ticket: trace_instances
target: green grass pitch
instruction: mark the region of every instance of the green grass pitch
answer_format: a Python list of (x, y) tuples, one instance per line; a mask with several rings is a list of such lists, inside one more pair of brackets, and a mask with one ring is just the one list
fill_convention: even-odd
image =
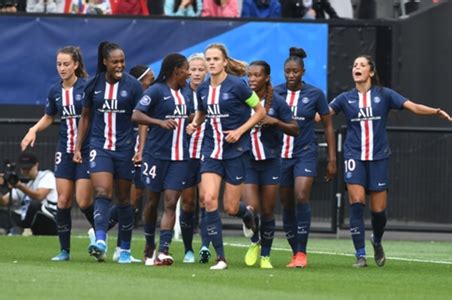
[[(289, 269), (285, 267), (291, 255), (286, 241), (282, 238), (275, 239), (271, 257), (275, 268), (271, 270), (262, 270), (257, 267), (246, 267), (243, 262), (247, 242), (246, 238), (234, 237), (225, 238), (229, 270), (222, 271), (209, 271), (209, 265), (182, 263), (183, 247), (182, 242), (174, 241), (171, 250), (175, 259), (174, 265), (169, 267), (146, 267), (142, 264), (120, 265), (111, 261), (111, 251), (107, 263), (96, 263), (87, 253), (87, 237), (72, 237), (72, 260), (68, 262), (51, 262), (50, 258), (58, 253), (58, 242), (56, 237), (14, 237), (0, 236), (0, 299), (161, 299), (277, 299), (440, 299), (452, 299), (452, 245), (446, 243), (430, 242), (387, 241), (383, 244), (388, 258), (385, 267), (377, 267), (370, 256), (368, 269), (353, 269), (352, 244), (350, 240), (310, 239), (308, 247), (308, 267), (304, 269)], [(137, 232), (132, 246), (134, 257), (141, 257), (144, 240)], [(367, 244), (368, 254), (373, 255), (371, 245)], [(194, 246), (199, 248), (199, 241), (195, 240)], [(114, 245), (114, 240), (110, 238), (109, 245)]]

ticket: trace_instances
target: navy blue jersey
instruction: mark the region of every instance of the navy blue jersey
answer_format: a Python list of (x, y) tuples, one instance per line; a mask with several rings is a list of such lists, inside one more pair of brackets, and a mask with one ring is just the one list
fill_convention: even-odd
[(219, 86), (215, 87), (210, 86), (210, 79), (201, 84), (197, 89), (198, 109), (206, 114), (206, 127), (203, 145), (202, 146), (202, 153), (205, 157), (209, 157), (218, 160), (235, 158), (249, 150), (249, 142), (248, 135), (244, 134), (236, 143), (229, 143), (225, 141), (226, 134), (225, 131), (237, 129), (249, 119), (251, 110), (245, 101), (250, 98), (253, 92), (241, 78), (228, 74), (224, 81)]
[(303, 149), (308, 146), (312, 149), (316, 151), (317, 147), (316, 138), (314, 129), (315, 123), (315, 114), (325, 115), (329, 114), (329, 108), (325, 96), (321, 90), (313, 86), (303, 82), (301, 90), (295, 91), (288, 90), (285, 83), (275, 87), (275, 92), (285, 99), (292, 111), (293, 117), (297, 122), (301, 133), (296, 137), (284, 135), (281, 157), (287, 159), (301, 156)]
[[(60, 81), (51, 86), (46, 102), (45, 114), (53, 117), (57, 115), (62, 119), (59, 128), (59, 138), (57, 148), (59, 152), (74, 153), (75, 145), (78, 133), (78, 123), (81, 116), (83, 95), (84, 97), (85, 80), (81, 78), (78, 78), (74, 85), (69, 89), (64, 89)], [(89, 134), (82, 148), (83, 151), (88, 149)]]
[(113, 84), (108, 83), (105, 78), (105, 73), (101, 73), (99, 78), (91, 94), (86, 96), (83, 103), (84, 107), (91, 107), (93, 111), (93, 115), (90, 146), (93, 148), (101, 148), (113, 151), (119, 151), (128, 150), (134, 147), (133, 125), (131, 117), (134, 108), (141, 97), (143, 92), (141, 84), (133, 77), (126, 73), (124, 73), (120, 80)]
[(337, 113), (344, 112), (347, 122), (347, 133), (344, 145), (344, 157), (367, 161), (388, 158), (390, 154), (390, 150), (386, 132), (386, 127), (387, 117), (390, 109), (403, 109), (403, 104), (407, 99), (389, 88), (373, 87), (364, 94), (359, 93), (357, 89), (353, 89), (338, 96), (330, 103), (330, 107)]
[[(282, 141), (283, 133), (280, 128), (273, 126), (261, 126), (259, 124), (252, 128), (250, 133), (251, 145), (251, 153), (255, 161), (256, 160), (265, 160), (273, 158), (279, 158), (281, 154)], [(271, 106), (267, 114), (272, 117), (280, 120), (286, 123), (290, 122), (292, 119), (292, 112), (285, 100), (275, 93), (273, 93)], [(265, 108), (265, 99), (260, 102)]]
[(153, 118), (162, 120), (173, 119), (178, 123), (177, 128), (173, 130), (164, 129), (159, 126), (150, 126), (149, 132), (147, 136), (147, 140), (145, 145), (144, 152), (155, 158), (163, 160), (170, 160), (175, 161), (186, 160), (189, 158), (188, 151), (188, 136), (185, 131), (190, 113), (193, 113), (193, 106), (188, 96), (183, 94), (181, 90), (172, 90), (167, 84), (161, 83), (156, 83), (149, 87), (145, 92), (142, 98), (137, 105), (135, 109), (147, 114)]
[[(189, 157), (193, 159), (200, 159), (201, 157), (201, 153), (202, 145), (204, 137), (206, 122), (203, 122), (195, 131), (190, 137), (189, 140)], [(189, 98), (195, 108), (198, 107), (198, 101), (197, 97), (196, 92), (192, 90), (188, 82), (187, 85), (183, 90), (183, 91)]]

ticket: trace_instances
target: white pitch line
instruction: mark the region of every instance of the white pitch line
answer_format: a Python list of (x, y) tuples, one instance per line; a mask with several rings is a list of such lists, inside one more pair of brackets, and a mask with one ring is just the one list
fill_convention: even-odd
[[(393, 257), (387, 256), (386, 258), (389, 260), (402, 261), (411, 262), (426, 263), (439, 264), (448, 265), (452, 265), (452, 261), (432, 260), (417, 259), (413, 258)], [(337, 252), (333, 252), (317, 250), (309, 250), (309, 253), (324, 255), (330, 255), (339, 256), (352, 257), (356, 256), (354, 254)], [(248, 244), (228, 243), (224, 243), (224, 245), (233, 247), (242, 248), (248, 248), (249, 246)], [(286, 248), (272, 247), (271, 250), (274, 251), (280, 251), (291, 252), (291, 249)], [(76, 235), (72, 237), (79, 238), (88, 239), (87, 235)], [(367, 258), (373, 258), (372, 256), (368, 255)], [(144, 238), (139, 239), (144, 241)], [(181, 241), (176, 241), (177, 242), (183, 242)]]

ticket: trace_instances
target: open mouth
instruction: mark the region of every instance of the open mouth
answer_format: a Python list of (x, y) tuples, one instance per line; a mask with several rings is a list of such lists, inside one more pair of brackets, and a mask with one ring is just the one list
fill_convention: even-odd
[(360, 76), (363, 74), (361, 72), (357, 71), (353, 74), (355, 74), (355, 76)]

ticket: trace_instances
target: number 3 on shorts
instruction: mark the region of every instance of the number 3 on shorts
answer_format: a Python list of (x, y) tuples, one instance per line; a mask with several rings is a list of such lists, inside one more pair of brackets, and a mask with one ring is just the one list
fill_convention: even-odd
[(153, 165), (150, 169), (149, 166), (145, 161), (144, 166), (144, 168), (142, 174), (147, 177), (150, 176), (151, 176), (153, 180), (155, 178), (157, 174), (156, 173), (156, 165)]

